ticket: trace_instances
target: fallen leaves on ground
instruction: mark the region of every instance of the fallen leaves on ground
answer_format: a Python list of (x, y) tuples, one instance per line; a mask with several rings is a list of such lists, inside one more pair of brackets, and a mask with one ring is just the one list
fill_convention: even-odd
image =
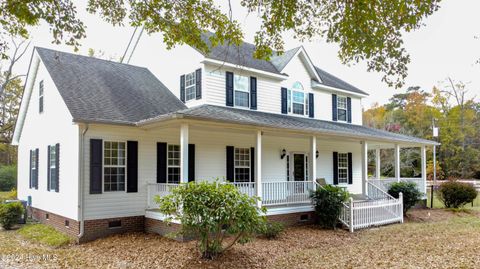
[(156, 235), (138, 233), (113, 236), (85, 244), (69, 246), (55, 249), (26, 242), (14, 232), (0, 232), (0, 256), (10, 253), (31, 253), (55, 255), (56, 259), (33, 262), (14, 262), (4, 261), (4, 267), (17, 268), (144, 268), (361, 268), (426, 268), (435, 268), (458, 267), (471, 268), (480, 267), (480, 258), (477, 254), (480, 244), (480, 219), (475, 213), (461, 212), (452, 212), (444, 210), (413, 210), (404, 224), (399, 224), (364, 230), (352, 234), (343, 230), (332, 231), (319, 229), (315, 226), (305, 226), (289, 228), (276, 240), (258, 239), (244, 245), (238, 245), (214, 261), (200, 259), (195, 242), (179, 242)]

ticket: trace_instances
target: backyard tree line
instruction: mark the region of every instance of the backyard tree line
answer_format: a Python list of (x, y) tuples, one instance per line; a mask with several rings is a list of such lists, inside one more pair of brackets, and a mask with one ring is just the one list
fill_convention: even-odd
[[(437, 141), (441, 143), (437, 148), (437, 178), (480, 178), (480, 103), (475, 100), (475, 96), (469, 95), (468, 86), (462, 82), (447, 78), (444, 82), (428, 91), (415, 87), (411, 87), (404, 93), (396, 94), (384, 105), (375, 104), (363, 113), (364, 125), (385, 130)], [(418, 148), (407, 148), (401, 150), (401, 160), (402, 164), (401, 175), (405, 177), (420, 176), (420, 152)], [(383, 163), (381, 168), (382, 176), (393, 176), (393, 150), (382, 150), (381, 154)], [(432, 154), (431, 147), (427, 153), (427, 173), (431, 178), (433, 169)], [(373, 152), (369, 152), (370, 171), (374, 171), (375, 160)], [(439, 136), (434, 138), (432, 128), (433, 123), (439, 128)]]

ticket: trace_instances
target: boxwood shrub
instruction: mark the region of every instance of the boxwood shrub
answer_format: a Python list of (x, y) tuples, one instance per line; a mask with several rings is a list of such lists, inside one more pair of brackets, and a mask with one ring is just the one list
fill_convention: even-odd
[(457, 208), (462, 207), (468, 203), (473, 202), (477, 196), (477, 192), (475, 188), (472, 184), (464, 183), (457, 181), (447, 181), (449, 182), (442, 183), (439, 188), (438, 192), (439, 194), (439, 198), (447, 208)]

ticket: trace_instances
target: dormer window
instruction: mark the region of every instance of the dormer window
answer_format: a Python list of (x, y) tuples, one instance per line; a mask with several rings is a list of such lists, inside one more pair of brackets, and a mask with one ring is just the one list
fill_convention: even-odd
[(337, 105), (338, 121), (342, 121), (346, 122), (347, 120), (347, 98), (343, 96), (337, 96)]
[(298, 115), (308, 115), (308, 94), (306, 94), (302, 85), (300, 82), (295, 82), (289, 90), (288, 88), (287, 97), (288, 113)]
[(196, 76), (195, 72), (191, 72), (193, 73), (186, 74), (185, 77), (185, 95), (186, 101), (196, 99), (196, 85), (195, 80), (196, 82)]
[(236, 74), (234, 74), (234, 97), (235, 107), (242, 107), (249, 108), (250, 106), (250, 92), (249, 77), (245, 76), (241, 76)]
[(39, 113), (42, 113), (44, 109), (44, 84), (43, 80), (39, 82)]

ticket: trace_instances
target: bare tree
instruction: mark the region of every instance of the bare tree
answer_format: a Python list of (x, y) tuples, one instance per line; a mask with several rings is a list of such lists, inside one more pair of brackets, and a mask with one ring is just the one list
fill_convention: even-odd
[[(26, 39), (22, 39), (19, 43), (12, 37), (11, 42), (13, 45), (13, 51), (12, 55), (7, 57), (7, 61), (8, 63), (6, 71), (2, 71), (2, 75), (0, 79), (1, 84), (0, 85), (0, 96), (2, 95), (7, 85), (16, 79), (17, 79), (26, 75), (13, 75), (13, 68), (26, 52), (29, 47), (30, 43)], [(0, 70), (2, 69), (0, 65)]]

